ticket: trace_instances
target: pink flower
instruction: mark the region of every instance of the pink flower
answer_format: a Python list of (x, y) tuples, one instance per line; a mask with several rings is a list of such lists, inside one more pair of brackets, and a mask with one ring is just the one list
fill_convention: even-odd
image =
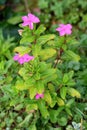
[(33, 59), (34, 59), (34, 57), (27, 54), (25, 54), (21, 56), (20, 54), (17, 54), (13, 57), (14, 61), (18, 61), (19, 63), (20, 64), (24, 64), (22, 63), (28, 62)]
[(39, 23), (40, 22), (39, 18), (34, 15), (30, 13), (29, 12), (28, 16), (23, 16), (22, 19), (23, 21), (22, 26), (27, 26), (27, 24), (32, 31), (33, 28), (33, 23)]
[(64, 25), (66, 24), (59, 24), (59, 27), (55, 29), (57, 30), (55, 31), (58, 31), (60, 36), (69, 35), (72, 33), (72, 29), (71, 31), (72, 27), (72, 26), (73, 25), (69, 24)]
[(38, 101), (39, 98), (43, 98), (44, 96), (43, 92), (42, 94), (38, 94), (38, 92), (35, 97)]

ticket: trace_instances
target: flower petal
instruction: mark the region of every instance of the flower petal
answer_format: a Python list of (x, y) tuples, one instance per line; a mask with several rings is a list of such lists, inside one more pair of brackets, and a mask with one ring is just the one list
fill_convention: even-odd
[(13, 57), (14, 61), (17, 61), (19, 58), (19, 54), (17, 54)]
[(72, 32), (72, 31), (68, 29), (67, 31), (66, 29), (66, 34), (70, 35)]
[(72, 27), (72, 26), (73, 25), (69, 24), (64, 25), (66, 24), (59, 24), (59, 27), (55, 29), (57, 30), (55, 31), (58, 31), (60, 36), (69, 35), (72, 33), (72, 29), (71, 31)]
[(35, 97), (37, 99), (45, 97), (44, 96), (43, 92), (42, 94), (38, 94), (38, 92)]
[(30, 23), (28, 24), (30, 29), (33, 30), (33, 23), (32, 22), (28, 22)]
[(67, 28), (72, 29), (72, 25), (71, 24), (67, 24)]
[(59, 32), (60, 36), (64, 36), (66, 34), (64, 30), (63, 30)]
[(23, 64), (24, 63), (24, 59), (25, 58), (21, 57), (18, 59), (19, 64)]
[(22, 19), (23, 21), (27, 21), (28, 19), (28, 17), (27, 16), (23, 16)]
[(24, 57), (24, 62), (29, 62), (30, 60), (34, 59), (34, 56), (30, 56), (27, 54), (25, 54)]
[(28, 15), (30, 21), (34, 23), (36, 23), (40, 22), (39, 18), (34, 15), (30, 13)]
[(38, 99), (40, 98), (39, 94), (36, 94), (35, 98)]

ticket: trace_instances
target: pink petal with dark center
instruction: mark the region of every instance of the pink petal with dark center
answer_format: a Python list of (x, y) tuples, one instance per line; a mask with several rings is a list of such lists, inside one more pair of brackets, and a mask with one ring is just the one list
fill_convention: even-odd
[(18, 64), (23, 64), (24, 62), (24, 57), (22, 57), (24, 56), (20, 57), (18, 61), (20, 63)]

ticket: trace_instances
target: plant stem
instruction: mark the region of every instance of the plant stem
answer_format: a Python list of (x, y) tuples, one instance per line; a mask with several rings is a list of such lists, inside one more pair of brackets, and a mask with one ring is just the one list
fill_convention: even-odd
[(61, 59), (61, 56), (63, 52), (63, 49), (61, 47), (59, 51), (58, 52), (57, 56), (56, 60), (57, 58), (56, 62), (54, 66), (55, 69), (57, 65), (59, 60)]
[(81, 117), (81, 125), (80, 130), (82, 130), (83, 119)]
[(29, 7), (28, 4), (28, 0), (24, 0), (25, 8), (28, 14), (29, 13), (30, 13)]
[[(55, 69), (57, 65), (59, 60), (61, 59), (61, 56), (64, 51), (62, 47), (61, 46), (60, 50), (59, 50), (56, 58), (57, 60), (54, 66)], [(66, 36), (65, 34), (65, 39), (63, 44), (66, 44)]]

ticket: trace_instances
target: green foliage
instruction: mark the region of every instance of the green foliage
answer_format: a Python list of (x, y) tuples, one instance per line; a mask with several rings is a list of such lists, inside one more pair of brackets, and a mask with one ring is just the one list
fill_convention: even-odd
[[(41, 9), (41, 14), (40, 12), (39, 16), (42, 20), (43, 15), (42, 17), (43, 14), (44, 16), (44, 17), (42, 21), (42, 22), (46, 22), (48, 23), (47, 26), (51, 26), (49, 25), (56, 27), (56, 24), (59, 23), (70, 23), (74, 25), (76, 27), (74, 32), (78, 32), (78, 34), (74, 33), (79, 36), (79, 34), (85, 33), (83, 32), (85, 31), (86, 33), (87, 22), (85, 21), (87, 21), (86, 17), (87, 19), (86, 15), (87, 15), (85, 12), (87, 11), (86, 5), (87, 6), (86, 0), (84, 0), (84, 3), (83, 0), (75, 1), (77, 0), (71, 0), (73, 1), (67, 0), (67, 3), (66, 0), (50, 0), (44, 1), (46, 0), (41, 0), (40, 2), (40, 0), (37, 2), (40, 9)], [(50, 13), (50, 17), (47, 22), (45, 19), (45, 18), (47, 14), (49, 15)], [(82, 29), (80, 31), (80, 33), (79, 33), (78, 28)], [(53, 26), (51, 22), (51, 21), (53, 21)], [(50, 31), (53, 32), (54, 32), (54, 30)]]
[[(86, 0), (78, 0), (80, 1), (72, 0), (73, 1), (67, 0), (60, 0), (44, 0), (32, 1), (28, 0), (29, 6), (32, 13), (34, 10), (33, 3), (37, 3), (34, 5), (41, 10), (35, 12), (39, 17), (42, 24), (37, 26), (37, 28), (35, 24), (33, 30), (30, 30), (29, 27), (24, 27), (20, 26), (22, 29), (21, 39), (19, 45), (19, 36), (17, 31), (18, 25), (21, 21), (21, 16), (25, 15), (24, 10), (24, 1), (19, 0), (15, 0), (11, 1), (4, 0), (0, 2), (0, 16), (3, 18), (0, 24), (2, 28), (0, 34), (0, 49), (1, 47), (0, 56), (0, 117), (0, 129), (11, 129), (18, 130), (22, 129), (39, 130), (60, 130), (64, 129), (69, 130), (79, 129), (83, 128), (84, 130), (87, 129), (87, 122), (86, 124), (87, 116), (87, 80), (87, 46), (87, 37), (86, 33), (87, 21), (87, 7), (86, 9), (87, 4)], [(73, 26), (73, 34), (69, 36), (58, 37), (58, 33), (55, 33), (55, 29), (59, 23), (71, 23)], [(34, 56), (34, 59), (22, 65), (20, 65), (16, 62), (13, 61), (13, 57), (14, 53), (19, 53), (21, 56), (27, 53)], [(39, 94), (43, 93), (44, 97), (36, 100), (36, 96), (37, 92)], [(18, 43), (13, 42), (15, 41), (13, 37), (7, 36), (8, 32), (12, 36), (14, 35), (16, 40)], [(44, 27), (43, 22), (45, 25)]]
[[(63, 69), (59, 70), (57, 64), (61, 64), (55, 61), (57, 60), (61, 60), (63, 65), (65, 63), (63, 62), (74, 61), (79, 62), (80, 57), (67, 47), (71, 45), (68, 45), (67, 41), (69, 41), (68, 36), (59, 39), (59, 36), (52, 34), (46, 34), (48, 35), (41, 34), (44, 30), (45, 32), (45, 27), (41, 24), (38, 28), (34, 27), (34, 30), (30, 30), (28, 27), (24, 27), (22, 33), (22, 38), (20, 42), (21, 43), (22, 43), (20, 46), (15, 48), (14, 51), (15, 52), (19, 53), (21, 55), (28, 53), (29, 53), (34, 56), (34, 59), (28, 63), (24, 63), (24, 65), (20, 66), (16, 80), (15, 88), (18, 92), (19, 93), (23, 91), (27, 94), (27, 98), (29, 99), (31, 103), (26, 104), (26, 112), (30, 111), (35, 112), (36, 109), (36, 111), (41, 113), (42, 118), (46, 120), (48, 119), (54, 123), (58, 123), (61, 126), (66, 126), (68, 121), (68, 115), (72, 116), (71, 109), (70, 111), (71, 105), (75, 102), (71, 100), (69, 100), (68, 95), (75, 97), (80, 98), (80, 93), (75, 89), (70, 86), (72, 86), (76, 85), (73, 79), (74, 73), (74, 71), (67, 71), (66, 73), (62, 70)], [(41, 93), (45, 94), (43, 98), (37, 100), (35, 96), (38, 94), (43, 94)], [(67, 111), (66, 118), (65, 115), (61, 116), (63, 111)], [(35, 124), (34, 122), (34, 125), (31, 125), (31, 130), (32, 128), (36, 129)], [(71, 57), (68, 59), (66, 55), (67, 52)], [(64, 49), (64, 45), (65, 43), (66, 47)], [(63, 52), (62, 54), (61, 52), (61, 48)], [(49, 43), (52, 41), (52, 44)], [(62, 57), (65, 56), (65, 58)], [(58, 117), (62, 116), (61, 117), (61, 118)], [(25, 121), (26, 120), (22, 121), (25, 122)], [(72, 59), (70, 58), (73, 57)], [(32, 101), (34, 100), (35, 102)]]

